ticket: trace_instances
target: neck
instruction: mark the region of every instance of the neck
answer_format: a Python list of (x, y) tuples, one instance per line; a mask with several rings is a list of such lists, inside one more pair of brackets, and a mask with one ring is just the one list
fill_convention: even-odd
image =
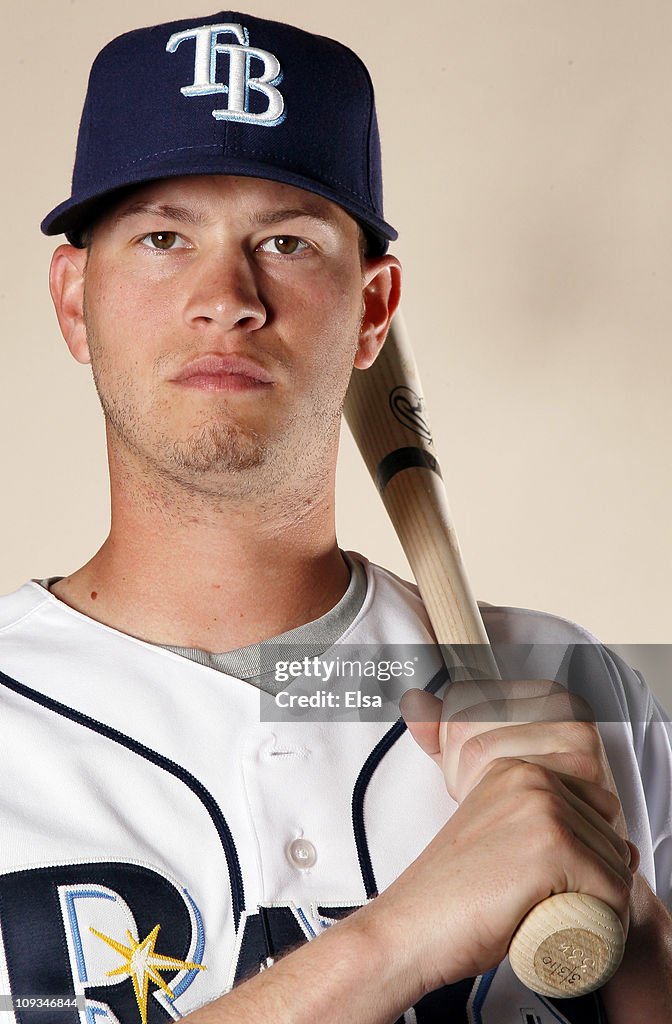
[(348, 585), (348, 570), (339, 551), (335, 535), (333, 470), (323, 473), (326, 478), (295, 490), (275, 486), (272, 500), (204, 494), (167, 481), (149, 483), (144, 473), (119, 472), (111, 460), (112, 526), (107, 540), (86, 565), (51, 588), (56, 596), (83, 613), (114, 628), (150, 642), (200, 648), (214, 652), (231, 650), (276, 636), (326, 613), (339, 601)]

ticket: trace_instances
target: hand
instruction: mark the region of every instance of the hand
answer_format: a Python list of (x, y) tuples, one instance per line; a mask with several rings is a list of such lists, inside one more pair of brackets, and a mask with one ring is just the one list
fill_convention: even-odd
[(443, 770), (449, 792), (462, 805), (410, 870), (416, 886), (426, 885), (417, 872), (426, 870), (434, 901), (460, 943), (451, 943), (452, 971), (457, 957), (465, 972), (479, 973), (501, 961), (519, 921), (533, 905), (555, 892), (580, 891), (592, 894), (614, 907), (627, 931), (629, 895), (638, 860), (636, 848), (627, 842), (624, 817), (597, 729), (584, 702), (568, 695), (560, 685), (543, 681), (492, 682), (453, 684), (442, 708), (441, 701), (422, 691), (410, 691), (402, 700), (402, 711), (416, 740)]
[[(498, 757), (517, 757), (600, 787), (617, 796), (616, 787), (590, 706), (581, 697), (570, 693), (558, 683), (545, 680), (481, 680), (456, 682), (450, 685), (443, 701), (425, 691), (411, 689), (402, 697), (401, 708), (410, 732), (421, 747), (442, 768), (449, 793), (460, 803)], [(619, 802), (613, 809), (612, 824), (626, 838), (625, 822)]]

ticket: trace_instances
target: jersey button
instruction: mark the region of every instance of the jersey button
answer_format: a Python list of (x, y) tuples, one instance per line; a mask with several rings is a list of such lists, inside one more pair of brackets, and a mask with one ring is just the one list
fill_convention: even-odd
[(288, 853), (289, 859), (294, 866), (300, 869), (305, 870), (312, 868), (315, 864), (317, 859), (317, 852), (315, 846), (308, 840), (303, 838), (299, 838), (292, 841), (288, 849)]

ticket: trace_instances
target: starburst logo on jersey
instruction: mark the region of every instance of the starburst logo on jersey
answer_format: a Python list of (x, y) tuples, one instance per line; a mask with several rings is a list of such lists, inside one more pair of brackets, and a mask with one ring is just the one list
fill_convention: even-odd
[(157, 924), (143, 941), (136, 940), (127, 930), (128, 946), (90, 927), (90, 931), (122, 956), (124, 961), (119, 967), (106, 972), (108, 977), (120, 976), (131, 978), (141, 1017), (142, 1024), (147, 1024), (147, 1005), (149, 981), (155, 982), (171, 1001), (176, 997), (160, 975), (160, 971), (202, 970), (207, 968), (203, 965), (155, 953), (155, 946), (161, 924)]
[[(87, 1022), (97, 1024), (144, 1024), (161, 1019), (178, 1019), (203, 999), (202, 985), (207, 984), (205, 927), (199, 908), (186, 888), (156, 871), (139, 864), (102, 863), (61, 867), (56, 883), (61, 910), (61, 928), (65, 930), (69, 968), (74, 993), (85, 995)], [(43, 987), (33, 987), (30, 991), (46, 991)]]

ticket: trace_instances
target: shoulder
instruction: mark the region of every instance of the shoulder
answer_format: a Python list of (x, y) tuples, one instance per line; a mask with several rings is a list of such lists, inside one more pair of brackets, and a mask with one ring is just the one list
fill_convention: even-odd
[[(585, 627), (565, 617), (541, 610), (478, 602), (486, 629), (504, 678), (538, 678), (555, 679), (590, 699), (599, 721), (600, 711), (607, 720), (625, 720), (635, 707), (640, 718), (652, 698), (642, 678)], [(435, 637), (417, 586), (355, 552), (348, 553), (363, 565), (367, 575), (367, 596), (359, 616), (353, 625), (353, 634), (370, 642), (382, 636), (398, 643), (436, 643)]]
[(577, 643), (598, 645), (599, 641), (594, 635), (582, 626), (568, 619), (549, 612), (519, 607), (493, 605), (483, 602), (478, 603), (491, 643)]
[(14, 592), (0, 596), (0, 640), (5, 632), (6, 633), (49, 604), (51, 600), (48, 592), (35, 581), (28, 581)]
[[(572, 621), (551, 613), (532, 609), (495, 605), (479, 601), (479, 606), (491, 644), (544, 643), (585, 643), (598, 645), (599, 641), (587, 630)], [(404, 579), (388, 569), (374, 563), (358, 552), (348, 551), (349, 556), (357, 561), (364, 567), (367, 577), (367, 598), (365, 605), (369, 610), (379, 606), (386, 611), (393, 610), (410, 618), (415, 617), (422, 622), (432, 640), (433, 631), (424, 605), (416, 584)]]

